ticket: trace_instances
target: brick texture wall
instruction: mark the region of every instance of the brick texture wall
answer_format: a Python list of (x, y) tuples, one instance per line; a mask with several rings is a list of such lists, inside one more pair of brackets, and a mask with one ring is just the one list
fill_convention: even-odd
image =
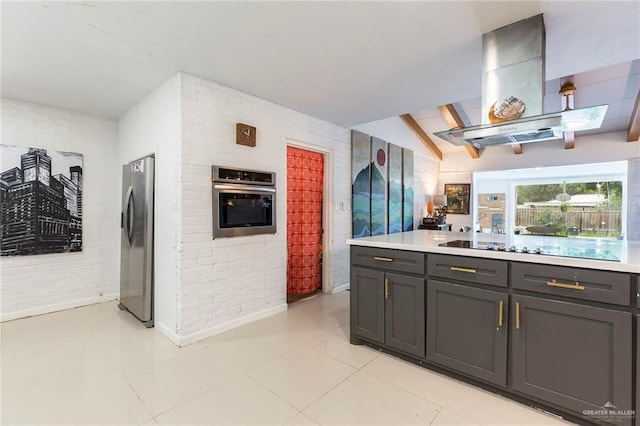
[[(286, 309), (286, 145), (297, 141), (331, 150), (333, 179), (330, 188), (334, 205), (330, 220), (332, 224), (331, 265), (330, 277), (333, 288), (348, 284), (348, 249), (345, 241), (350, 235), (350, 146), (348, 130), (206, 80), (183, 74), (181, 103), (182, 131), (182, 233), (180, 255), (181, 283), (178, 302), (179, 309), (178, 334), (189, 342), (263, 315)], [(278, 232), (274, 235), (260, 235), (212, 240), (212, 211), (211, 168), (213, 164), (276, 172)], [(248, 147), (235, 144), (235, 126), (237, 121), (257, 127), (257, 147)]]
[(119, 263), (119, 177), (113, 173), (119, 170), (117, 163), (117, 143), (118, 133), (116, 121), (110, 119), (2, 98), (1, 107), (2, 128), (1, 136), (2, 144), (83, 153), (83, 252), (7, 257), (0, 258), (0, 293), (2, 320), (19, 318), (116, 298), (118, 291)]

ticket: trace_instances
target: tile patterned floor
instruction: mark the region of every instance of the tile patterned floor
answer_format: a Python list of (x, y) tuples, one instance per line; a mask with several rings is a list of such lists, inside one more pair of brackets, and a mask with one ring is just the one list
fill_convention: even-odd
[(0, 423), (4, 425), (19, 424), (188, 425), (474, 425), (551, 425), (568, 423), (528, 407), (365, 347), (349, 345), (348, 339), (348, 291), (334, 295), (321, 295), (292, 304), (288, 311), (183, 348), (177, 348), (153, 329), (146, 329), (128, 314), (119, 311), (114, 301), (1, 324), (0, 369)]

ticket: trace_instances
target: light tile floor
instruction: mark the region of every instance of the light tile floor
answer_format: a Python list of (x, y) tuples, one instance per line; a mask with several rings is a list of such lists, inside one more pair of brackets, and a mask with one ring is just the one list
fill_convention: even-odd
[(539, 425), (569, 424), (555, 417), (363, 346), (350, 345), (348, 337), (348, 291), (333, 295), (321, 295), (292, 304), (288, 311), (183, 348), (176, 347), (153, 329), (146, 329), (129, 314), (119, 311), (115, 301), (5, 323), (1, 325), (0, 396), (1, 424), (115, 425), (194, 424), (215, 425), (441, 425), (498, 424)]

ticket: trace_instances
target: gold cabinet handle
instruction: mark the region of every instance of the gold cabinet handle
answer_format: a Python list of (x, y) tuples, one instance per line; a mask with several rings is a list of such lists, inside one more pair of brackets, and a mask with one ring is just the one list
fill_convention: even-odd
[(469, 273), (473, 273), (473, 274), (477, 273), (477, 270), (475, 269), (465, 268), (453, 266), (451, 266), (450, 269), (452, 271), (464, 272)]
[(503, 326), (503, 313), (504, 303), (501, 299), (499, 302), (499, 303), (498, 326), (501, 327)]
[(389, 282), (388, 279), (385, 278), (384, 287), (385, 285), (385, 299), (388, 299), (389, 295), (389, 291), (388, 286)]
[(382, 257), (375, 256), (374, 259), (374, 260), (388, 262), (392, 262), (393, 260), (392, 258)]
[(520, 303), (518, 302), (516, 302), (515, 307), (515, 325), (517, 330), (521, 329), (520, 328)]
[(556, 282), (556, 279), (552, 279), (551, 281), (547, 281), (547, 286), (566, 289), (577, 290), (585, 290), (585, 287), (581, 285), (576, 281), (575, 284), (560, 283)]

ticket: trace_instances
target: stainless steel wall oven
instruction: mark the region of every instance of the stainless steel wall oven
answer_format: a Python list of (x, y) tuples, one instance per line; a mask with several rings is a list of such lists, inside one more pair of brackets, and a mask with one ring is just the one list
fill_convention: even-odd
[(275, 172), (270, 172), (231, 168), (220, 166), (212, 166), (213, 194), (213, 238), (241, 236), (259, 234), (276, 234), (276, 201)]

